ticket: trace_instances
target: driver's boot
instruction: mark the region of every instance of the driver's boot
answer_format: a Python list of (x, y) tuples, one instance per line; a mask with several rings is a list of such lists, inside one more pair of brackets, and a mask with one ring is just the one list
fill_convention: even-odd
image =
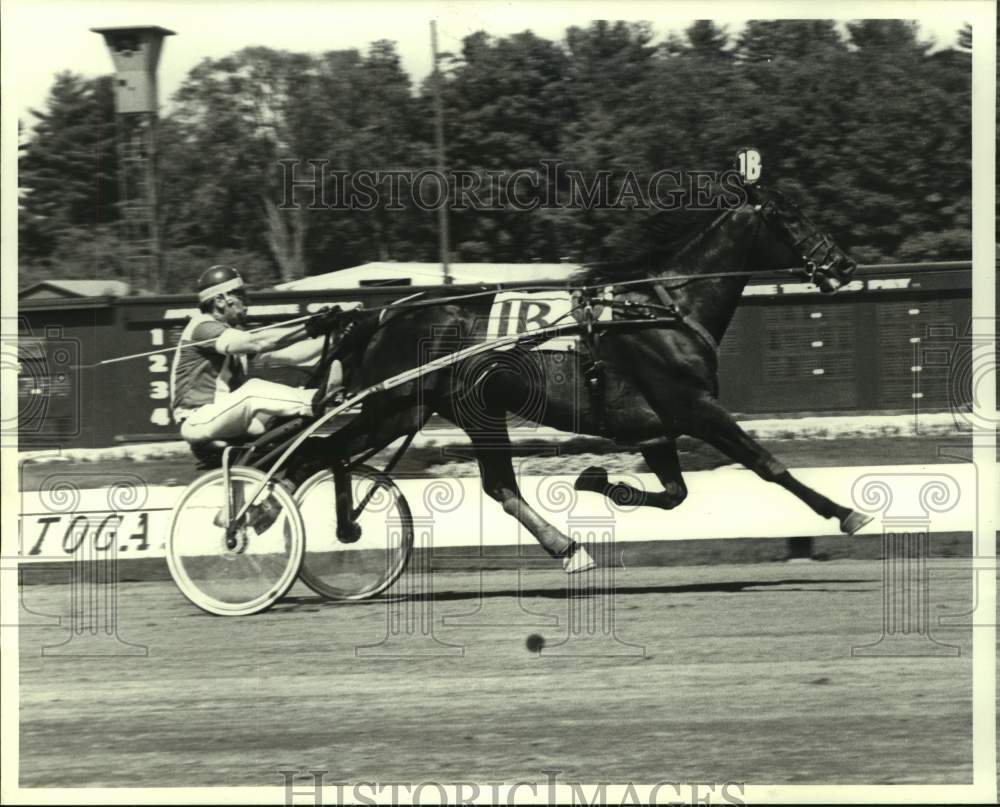
[[(246, 525), (252, 528), (259, 535), (266, 531), (274, 523), (281, 511), (281, 506), (273, 493), (269, 493), (263, 500), (250, 506), (247, 510), (245, 521)], [(214, 525), (221, 528), (225, 526), (225, 509), (220, 509), (213, 520)], [(277, 479), (276, 483), (281, 485), (292, 495), (296, 486), (290, 479)]]
[[(281, 506), (273, 493), (269, 493), (264, 500), (249, 507), (246, 515), (247, 526), (253, 528), (259, 536), (271, 527), (281, 512)], [(291, 480), (284, 478), (275, 481), (282, 486), (292, 495), (296, 486)]]

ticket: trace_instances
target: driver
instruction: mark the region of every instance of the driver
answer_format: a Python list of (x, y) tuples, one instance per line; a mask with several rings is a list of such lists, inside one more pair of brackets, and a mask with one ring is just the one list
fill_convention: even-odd
[[(256, 367), (304, 365), (314, 363), (320, 356), (330, 315), (319, 315), (296, 327), (249, 332), (245, 330), (247, 315), (247, 296), (244, 282), (236, 268), (216, 264), (202, 274), (197, 285), (200, 311), (190, 319), (183, 331), (176, 350), (171, 371), (171, 408), (183, 439), (193, 444), (261, 435), (271, 417), (310, 415), (315, 390), (289, 386), (257, 378), (247, 378), (250, 360)], [(330, 389), (341, 384), (339, 362), (335, 362), (331, 372)]]

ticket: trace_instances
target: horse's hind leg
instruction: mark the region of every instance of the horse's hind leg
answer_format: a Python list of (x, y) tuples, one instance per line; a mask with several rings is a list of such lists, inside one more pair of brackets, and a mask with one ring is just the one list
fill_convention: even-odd
[(585, 549), (547, 522), (524, 500), (514, 475), (511, 446), (505, 420), (495, 416), (480, 416), (476, 428), (462, 425), (471, 440), (480, 469), (483, 488), (488, 495), (501, 504), (503, 510), (522, 524), (551, 556), (566, 558), (566, 571), (585, 571), (594, 565)]
[(671, 438), (665, 438), (641, 446), (641, 452), (649, 468), (656, 474), (664, 489), (655, 493), (641, 490), (625, 483), (610, 484), (605, 468), (592, 465), (581, 473), (573, 486), (578, 490), (597, 492), (611, 499), (615, 504), (637, 506), (652, 506), (670, 510), (682, 503), (687, 496), (676, 448), (676, 441)]
[[(702, 397), (694, 401), (684, 414), (682, 426), (683, 431), (712, 445), (733, 459), (741, 463), (764, 479), (780, 485), (800, 499), (819, 515), (825, 518), (838, 518), (842, 532), (852, 534), (869, 522), (871, 518), (834, 502), (793, 477), (786, 467), (742, 429), (729, 413), (712, 398)], [(676, 417), (676, 409), (670, 412)]]

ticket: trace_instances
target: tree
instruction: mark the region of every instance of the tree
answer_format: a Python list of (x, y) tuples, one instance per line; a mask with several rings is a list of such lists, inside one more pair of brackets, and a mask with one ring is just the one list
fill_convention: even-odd
[[(970, 239), (963, 244), (959, 233), (971, 234), (971, 67), (968, 55), (957, 51), (928, 54), (932, 43), (919, 41), (915, 24), (900, 20), (867, 20), (847, 25), (853, 50), (841, 74), (846, 84), (840, 87), (841, 97), (853, 99), (845, 112), (851, 118), (841, 143), (841, 165), (848, 166), (841, 177), (842, 197), (856, 211), (847, 240), (855, 242), (862, 260), (968, 257)], [(930, 247), (936, 233), (938, 248)]]
[(684, 30), (687, 42), (683, 52), (714, 58), (731, 58), (732, 54), (728, 51), (729, 37), (725, 29), (718, 26), (711, 20), (697, 20)]
[[(896, 19), (850, 22), (845, 39), (830, 20), (753, 21), (734, 36), (704, 19), (657, 45), (649, 24), (606, 20), (568, 29), (559, 43), (525, 32), (497, 39), (482, 31), (465, 38), (457, 55), (446, 54), (443, 86), (448, 170), (510, 177), (518, 169), (541, 170), (544, 159), (562, 161), (557, 176), (519, 187), (518, 202), (568, 201), (569, 171), (576, 171), (575, 190), (598, 190), (598, 198), (571, 207), (451, 211), (453, 258), (484, 261), (603, 260), (660, 253), (694, 234), (702, 219), (686, 210), (653, 217), (630, 208), (629, 189), (647, 191), (656, 172), (728, 169), (736, 147), (753, 144), (765, 153), (765, 182), (789, 191), (861, 261), (967, 257), (971, 222), (971, 29), (962, 29), (957, 46), (932, 53), (914, 26)], [(381, 259), (432, 260), (437, 256), (436, 214), (408, 201), (414, 189), (401, 182), (402, 198), (389, 199), (384, 181), (368, 203), (326, 208), (326, 202), (345, 202), (342, 176), (387, 170), (418, 171), (435, 167), (432, 86), (426, 80), (415, 96), (393, 43), (379, 40), (367, 48), (310, 55), (254, 47), (197, 65), (176, 95), (173, 113), (160, 122), (161, 205), (169, 288), (187, 288), (193, 264), (225, 257), (246, 266), (257, 283)], [(117, 199), (111, 83), (62, 73), (53, 86), (46, 110), (21, 146), (21, 266), (36, 273), (46, 260), (65, 276), (118, 272), (113, 231)], [(286, 205), (284, 163), (292, 162), (299, 179), (312, 178), (314, 160), (329, 196), (311, 208), (309, 189), (297, 188), (293, 205)], [(599, 172), (609, 175), (602, 195)]]
[[(460, 55), (453, 57), (442, 83), (448, 170), (471, 172), (481, 178), (489, 189), (488, 170), (509, 174), (520, 169), (538, 170), (542, 161), (558, 155), (564, 126), (573, 118), (572, 106), (565, 87), (567, 55), (557, 44), (527, 31), (497, 40), (480, 31), (465, 38)], [(451, 212), (450, 220), (458, 258), (491, 255), (494, 260), (552, 259), (557, 250), (550, 237), (549, 224), (538, 214), (509, 206), (497, 211), (468, 210)], [(428, 80), (422, 88), (422, 102), (430, 135), (432, 86)], [(544, 187), (534, 191), (523, 185), (518, 198), (526, 202), (544, 193)]]
[[(636, 169), (635, 156), (623, 143), (634, 132), (648, 132), (655, 119), (650, 113), (648, 78), (662, 57), (659, 48), (653, 44), (653, 32), (648, 23), (596, 21), (585, 29), (573, 27), (567, 30), (566, 45), (570, 58), (566, 87), (571, 95), (575, 119), (564, 128), (560, 154), (566, 163), (566, 172), (575, 171), (580, 179), (575, 189), (563, 180), (559, 189), (565, 199), (576, 190), (601, 188), (599, 181), (602, 172), (612, 172), (604, 201), (582, 205), (574, 198), (570, 210), (549, 212), (560, 255), (582, 260), (600, 260), (607, 256), (608, 237), (619, 225), (623, 211), (610, 209), (630, 171)], [(643, 135), (633, 134), (632, 139), (647, 140)]]
[(572, 27), (567, 30), (565, 39), (569, 60), (565, 87), (573, 98), (575, 109), (585, 115), (598, 105), (608, 112), (632, 110), (639, 99), (635, 95), (657, 53), (652, 27), (647, 23), (613, 22), (598, 20), (586, 28)]
[(748, 61), (777, 60), (784, 62), (814, 58), (820, 52), (827, 49), (840, 50), (845, 47), (833, 20), (750, 20), (737, 39), (737, 56)]
[(932, 42), (919, 40), (919, 28), (916, 22), (897, 19), (867, 19), (847, 23), (850, 41), (859, 51), (877, 54), (883, 57), (890, 55), (904, 55), (910, 59), (925, 56), (933, 46)]
[[(37, 122), (29, 138), (19, 145), (19, 248), (22, 260), (29, 261), (49, 257), (54, 251), (61, 233), (75, 227), (105, 225), (116, 220), (118, 199), (114, 101), (111, 77), (88, 79), (69, 71), (57, 75), (46, 102), (44, 111), (30, 110)], [(25, 135), (19, 123), (19, 135)]]
[[(170, 120), (174, 153), (183, 159), (163, 160), (177, 171), (165, 193), (170, 199), (169, 224), (174, 244), (210, 244), (216, 248), (270, 252), (281, 280), (392, 256), (395, 250), (410, 255), (413, 212), (396, 213), (380, 187), (373, 205), (352, 206), (344, 187), (346, 175), (411, 167), (421, 152), (408, 79), (392, 42), (374, 42), (365, 55), (353, 50), (310, 55), (250, 47), (221, 60), (207, 60), (194, 69), (177, 94), (175, 111)], [(294, 188), (292, 180), (313, 186)]]
[(962, 51), (970, 54), (972, 50), (972, 40), (973, 34), (971, 24), (967, 23), (964, 23), (957, 33), (957, 48)]
[(228, 246), (243, 246), (258, 240), (261, 232), (284, 281), (305, 275), (305, 243), (309, 222), (304, 205), (283, 207), (285, 170), (281, 160), (306, 161), (321, 152), (321, 144), (315, 142), (317, 127), (312, 117), (316, 114), (318, 98), (315, 61), (311, 56), (253, 46), (223, 59), (205, 59), (192, 70), (175, 96), (174, 121), (181, 139), (174, 145), (185, 153), (185, 172), (195, 179), (195, 204), (205, 217), (200, 226), (202, 234), (214, 237), (229, 230)]
[[(427, 137), (426, 112), (411, 94), (411, 84), (392, 42), (382, 40), (372, 43), (363, 56), (356, 51), (329, 52), (320, 59), (319, 76), (324, 112), (315, 118), (324, 130), (317, 138), (325, 141), (323, 156), (333, 170), (378, 172), (416, 170), (433, 165)], [(434, 241), (434, 229), (426, 214), (409, 203), (410, 187), (405, 181), (381, 181), (372, 204), (365, 203), (351, 210), (310, 210), (313, 221), (309, 252), (311, 264), (328, 270), (372, 260), (387, 260), (397, 257), (411, 258)]]

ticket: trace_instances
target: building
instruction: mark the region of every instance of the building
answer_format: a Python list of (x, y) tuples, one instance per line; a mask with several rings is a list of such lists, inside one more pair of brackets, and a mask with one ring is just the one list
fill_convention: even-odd
[[(399, 286), (406, 287), (440, 286), (443, 282), (443, 272), (441, 263), (421, 262), (372, 262), (349, 268), (279, 284), (275, 288), (282, 291), (318, 291)], [(449, 274), (455, 284), (483, 284), (487, 285), (549, 282), (564, 283), (572, 273), (580, 268), (580, 264), (562, 263), (454, 263), (449, 266)]]
[(130, 291), (129, 285), (125, 282), (112, 280), (45, 280), (27, 287), (19, 292), (18, 297), (20, 302), (41, 300), (90, 298), (99, 297), (126, 297)]

